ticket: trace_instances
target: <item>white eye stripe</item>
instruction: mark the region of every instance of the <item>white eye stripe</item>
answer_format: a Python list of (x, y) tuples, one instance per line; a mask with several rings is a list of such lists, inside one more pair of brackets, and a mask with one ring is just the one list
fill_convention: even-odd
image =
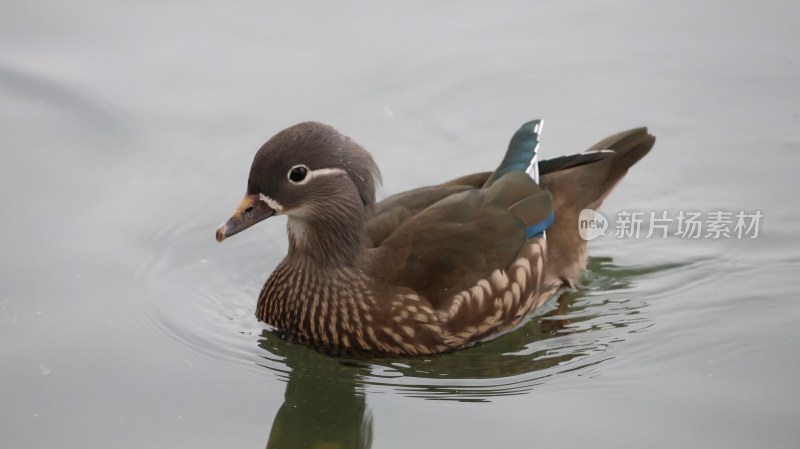
[(323, 176), (338, 175), (336, 176), (346, 175), (347, 173), (346, 171), (340, 168), (322, 168), (324, 169), (313, 170), (309, 172), (309, 175), (312, 175), (312, 177)]
[(283, 206), (279, 203), (270, 197), (265, 195), (261, 192), (259, 195), (260, 202), (261, 201), (265, 203), (271, 208), (277, 212), (281, 212), (283, 210)]
[[(294, 184), (299, 185), (303, 185), (308, 183), (312, 179), (316, 177), (327, 176), (340, 176), (348, 174), (346, 171), (340, 168), (325, 168), (314, 170), (309, 169), (307, 166), (301, 164), (292, 167), (287, 174), (287, 178)], [(291, 175), (292, 171), (299, 167), (304, 167), (307, 171), (305, 178), (299, 181), (295, 181), (291, 180)]]
[[(306, 168), (307, 172), (306, 176), (303, 180), (296, 182), (289, 180), (294, 184), (299, 185), (303, 185), (307, 183), (312, 179), (316, 177), (327, 176), (343, 176), (347, 174), (345, 170), (338, 168), (327, 168), (312, 170), (303, 165), (298, 165), (289, 170), (288, 178), (294, 168), (301, 167)], [(259, 200), (263, 202), (278, 213), (282, 212), (284, 208), (278, 201), (262, 193), (259, 193)]]

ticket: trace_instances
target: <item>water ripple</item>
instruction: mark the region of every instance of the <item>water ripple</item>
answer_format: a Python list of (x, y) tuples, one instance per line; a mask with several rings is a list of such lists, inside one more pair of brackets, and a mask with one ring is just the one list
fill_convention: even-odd
[(263, 248), (243, 238), (226, 250), (212, 242), (212, 228), (199, 210), (192, 220), (176, 220), (174, 225), (166, 224), (141, 242), (146, 254), (132, 275), (136, 282), (150, 287), (144, 310), (144, 327), (163, 342), (180, 346), (195, 355), (229, 368), (259, 376), (266, 374), (286, 382), (294, 376), (319, 376), (311, 367), (329, 366), (325, 376), (378, 394), (395, 392), (412, 397), (441, 400), (488, 401), (493, 397), (522, 394), (557, 376), (585, 375), (611, 357), (612, 347), (653, 325), (648, 313), (648, 302), (702, 281), (693, 268), (708, 261), (679, 262), (654, 266), (619, 267), (609, 258), (593, 257), (577, 291), (567, 291), (545, 305), (517, 330), (469, 349), (431, 357), (394, 358), (363, 360), (335, 359), (283, 340), (254, 317), (256, 296), (271, 267), (283, 253), (283, 228), (278, 226), (265, 227), (275, 249), (265, 261)]

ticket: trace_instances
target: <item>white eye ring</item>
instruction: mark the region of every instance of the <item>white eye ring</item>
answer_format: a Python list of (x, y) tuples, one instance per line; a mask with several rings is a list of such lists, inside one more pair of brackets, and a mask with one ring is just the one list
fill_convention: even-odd
[[(293, 166), (288, 172), (287, 175), (287, 179), (294, 184), (302, 185), (307, 183), (311, 177), (311, 170), (306, 166), (301, 164)], [(293, 174), (296, 177), (293, 180)]]

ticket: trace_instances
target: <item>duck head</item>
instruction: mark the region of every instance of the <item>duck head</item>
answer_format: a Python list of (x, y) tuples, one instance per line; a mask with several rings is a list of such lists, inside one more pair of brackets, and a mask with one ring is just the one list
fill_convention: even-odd
[(251, 167), (245, 195), (230, 219), (216, 230), (216, 239), (220, 242), (274, 215), (287, 215), (289, 219), (289, 234), (292, 239), (293, 230), (304, 233), (310, 228), (319, 228), (315, 224), (324, 223), (333, 228), (339, 226), (360, 228), (359, 221), (365, 220), (366, 214), (374, 205), (376, 185), (380, 179), (378, 168), (369, 153), (359, 145), (330, 126), (315, 122), (304, 122), (285, 129), (268, 140), (256, 153)]

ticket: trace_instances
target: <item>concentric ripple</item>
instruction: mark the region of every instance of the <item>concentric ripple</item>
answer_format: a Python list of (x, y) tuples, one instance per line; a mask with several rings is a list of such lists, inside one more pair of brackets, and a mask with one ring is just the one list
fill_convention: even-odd
[[(148, 293), (143, 309), (145, 326), (149, 332), (166, 343), (181, 346), (194, 355), (232, 369), (291, 381), (300, 378), (352, 384), (357, 389), (377, 393), (398, 392), (404, 395), (428, 399), (471, 401), (488, 401), (493, 397), (522, 394), (558, 376), (591, 375), (595, 367), (610, 357), (608, 349), (651, 326), (645, 297), (660, 295), (662, 286), (679, 286), (691, 282), (691, 266), (703, 262), (637, 267), (619, 267), (609, 258), (592, 258), (578, 290), (565, 292), (542, 307), (520, 328), (499, 338), (466, 350), (430, 357), (355, 360), (335, 359), (281, 339), (254, 316), (257, 295), (269, 272), (285, 254), (285, 231), (279, 218), (220, 245), (213, 240), (214, 220), (199, 218), (177, 221), (180, 225), (162, 227), (142, 242), (146, 255), (133, 274), (135, 281), (146, 286)], [(643, 289), (635, 284), (655, 278), (660, 279)]]

